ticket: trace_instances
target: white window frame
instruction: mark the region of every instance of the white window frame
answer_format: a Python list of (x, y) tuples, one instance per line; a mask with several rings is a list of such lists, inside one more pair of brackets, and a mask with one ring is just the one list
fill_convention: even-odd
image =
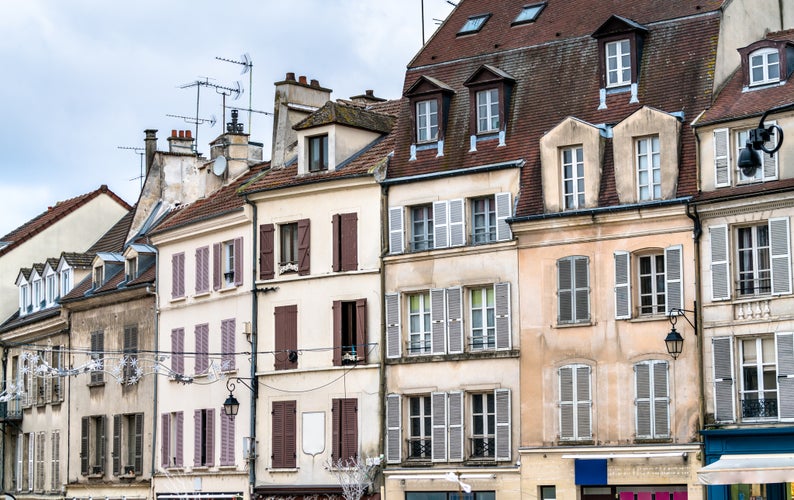
[(416, 102), (416, 117), (417, 143), (423, 143), (434, 142), (438, 140), (438, 99), (430, 99)]
[(53, 272), (45, 276), (46, 302), (47, 307), (54, 305), (57, 295), (57, 289), (56, 276)]
[[(666, 265), (664, 252), (652, 252), (638, 255), (636, 259), (637, 298), (638, 302), (638, 316), (653, 316), (667, 313), (667, 292), (665, 275)], [(651, 269), (649, 274), (643, 274), (642, 269), (642, 264), (644, 259), (649, 259), (651, 263)], [(643, 291), (643, 278), (648, 277), (650, 281), (650, 292)], [(650, 296), (651, 301), (649, 306), (643, 306), (643, 297)], [(657, 267), (660, 258), (663, 267), (660, 271)], [(643, 310), (646, 307), (650, 307), (651, 311), (647, 312)], [(660, 284), (663, 288), (660, 293), (659, 289)]]
[(499, 115), (500, 97), (498, 88), (490, 88), (476, 92), (476, 102), (477, 134), (496, 132), (500, 129), (501, 119)]
[[(736, 292), (738, 297), (766, 296), (771, 294), (772, 290), (771, 236), (768, 223), (736, 227), (734, 233), (736, 238), (735, 251), (736, 273)], [(751, 240), (749, 247), (742, 247), (743, 242), (739, 232), (750, 230)], [(766, 245), (759, 244), (759, 229), (764, 229), (766, 233)], [(743, 254), (749, 256), (748, 267), (743, 270)], [(765, 259), (766, 263), (762, 268), (762, 263)], [(746, 288), (743, 283), (750, 283)]]
[[(413, 356), (422, 355), (430, 355), (432, 351), (431, 301), (430, 294), (430, 290), (406, 294), (406, 313), (408, 317), (408, 343), (407, 350), (408, 354)], [(417, 312), (412, 312), (412, 300), (418, 297), (418, 308)], [(414, 318), (418, 318), (418, 330), (414, 331)]]
[(584, 163), (583, 150), (583, 146), (574, 146), (561, 149), (560, 153), (561, 171), (561, 182), (562, 202), (564, 210), (572, 210), (583, 208), (585, 204)]
[(71, 268), (66, 268), (60, 271), (60, 285), (61, 297), (67, 295), (71, 290)]
[[(471, 211), (472, 239), (471, 241), (473, 245), (489, 243), (497, 241), (497, 214), (495, 198), (494, 196), (474, 198), (470, 202)], [(485, 209), (481, 211), (476, 209), (477, 202), (483, 202)], [(481, 223), (478, 225), (478, 218)]]
[[(471, 426), (470, 445), (470, 456), (473, 458), (494, 458), (496, 454), (496, 401), (495, 394), (492, 390), (491, 392), (475, 393), (470, 394), (470, 422)], [(483, 443), (483, 452), (478, 454), (475, 450), (475, 442), (480, 441)], [(478, 398), (482, 400), (482, 409), (479, 413), (475, 411), (475, 402)], [(476, 422), (481, 420), (482, 433), (475, 435)], [(489, 420), (493, 422), (493, 426), (489, 422)]]
[[(607, 42), (604, 47), (606, 79), (606, 87), (609, 88), (626, 86), (631, 84), (631, 44), (629, 39), (623, 39), (614, 41)], [(614, 48), (614, 54), (610, 53)]]
[(20, 316), (26, 315), (31, 304), (30, 291), (30, 287), (28, 283), (24, 283), (20, 285), (19, 290)]
[[(635, 162), (637, 177), (637, 197), (639, 201), (649, 201), (661, 199), (661, 174), (660, 141), (658, 134), (650, 136), (635, 138)], [(641, 151), (643, 144), (645, 147), (645, 151)]]
[[(431, 459), (432, 441), (432, 404), (430, 394), (410, 396), (408, 399), (408, 415), (409, 421), (408, 430), (408, 459)], [(414, 442), (419, 442), (419, 449), (422, 451), (418, 454), (414, 454)], [(418, 412), (414, 414), (414, 402), (418, 400)], [(413, 433), (415, 429), (418, 430), (418, 434)]]
[(234, 275), (235, 266), (234, 257), (234, 240), (230, 240), (222, 242), (223, 256), (223, 267), (224, 271), (223, 276), (223, 282), (226, 287), (234, 286), (236, 277)]
[[(470, 348), (472, 351), (495, 350), (496, 346), (496, 323), (495, 290), (494, 286), (487, 286), (469, 289), (469, 299), (470, 337)], [(479, 307), (475, 307), (475, 297), (479, 295), (480, 298)]]
[[(739, 399), (742, 421), (778, 420), (779, 411), (778, 407), (779, 401), (778, 395), (779, 391), (777, 373), (777, 365), (775, 339), (772, 334), (752, 337), (737, 337), (737, 341), (739, 350), (738, 357), (740, 373), (739, 378)], [(775, 409), (774, 415), (764, 415), (764, 410), (761, 415), (747, 416), (744, 405), (745, 400), (766, 401), (772, 398), (765, 397), (769, 393), (774, 393)], [(757, 389), (749, 389), (745, 387), (746, 382), (745, 369), (750, 368), (756, 373)], [(755, 344), (756, 354), (755, 359), (752, 363), (745, 360), (745, 344), (750, 340)], [(773, 389), (766, 388), (764, 374), (767, 370), (773, 373), (771, 378), (775, 385)], [(765, 359), (763, 348), (764, 341), (770, 342), (772, 351), (770, 355), (772, 361)], [(756, 399), (748, 399), (748, 395), (756, 394)]]
[[(409, 207), (410, 217), (410, 245), (411, 251), (419, 251), (432, 250), (434, 247), (434, 212), (432, 204), (423, 204)], [(417, 210), (421, 210), (422, 217), (416, 218)], [(417, 231), (417, 227), (421, 227), (421, 231)]]
[(41, 303), (43, 300), (43, 283), (40, 277), (38, 277), (33, 280), (32, 285), (32, 310), (35, 311), (39, 310), (41, 307)]
[[(764, 85), (772, 83), (776, 83), (780, 81), (780, 53), (778, 49), (774, 48), (762, 48), (748, 55), (748, 61), (749, 85), (754, 86)], [(755, 79), (754, 69), (760, 69), (762, 74), (760, 79)], [(770, 76), (770, 69), (777, 66), (777, 77)], [(777, 61), (770, 62), (770, 56), (777, 56)]]

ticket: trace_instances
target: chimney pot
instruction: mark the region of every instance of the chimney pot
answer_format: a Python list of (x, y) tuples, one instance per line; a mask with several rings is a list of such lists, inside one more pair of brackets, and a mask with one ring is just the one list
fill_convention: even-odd
[(302, 75), (300, 76), (299, 77), (299, 83), (303, 84), (307, 84), (307, 77), (303, 75)]
[(178, 133), (178, 137), (180, 138), (184, 138), (184, 130), (179, 130)]
[(317, 88), (320, 86), (319, 81), (316, 79), (312, 79), (310, 83), (311, 86)]
[(191, 130), (185, 130), (185, 138), (190, 139), (192, 139), (192, 134)]
[(287, 71), (285, 80), (288, 81), (295, 81), (295, 73), (293, 72), (288, 72)]
[(177, 137), (177, 131), (176, 129), (172, 129), (172, 132), (171, 137)]

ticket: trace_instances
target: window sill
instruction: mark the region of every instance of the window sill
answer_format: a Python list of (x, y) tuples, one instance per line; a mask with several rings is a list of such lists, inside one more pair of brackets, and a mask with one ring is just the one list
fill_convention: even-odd
[(626, 321), (632, 323), (640, 323), (658, 321), (668, 320), (668, 316), (663, 314), (659, 314), (655, 315), (644, 315), (634, 316)]
[(270, 474), (271, 473), (296, 473), (300, 470), (297, 466), (293, 468), (273, 468), (269, 469)]
[(170, 302), (173, 303), (183, 302), (186, 301), (186, 296), (184, 295), (177, 297), (171, 297)]
[(237, 289), (239, 287), (238, 286), (232, 283), (233, 284), (224, 283), (224, 286), (216, 290), (220, 293), (224, 293), (232, 291)]
[(555, 328), (561, 329), (581, 327), (589, 327), (594, 326), (597, 324), (590, 320), (585, 321), (566, 323), (556, 323)]
[(193, 297), (196, 298), (200, 298), (205, 297), (210, 295), (210, 290), (204, 290), (198, 291), (198, 289), (195, 293)]
[(576, 439), (562, 440), (564, 439), (557, 439), (557, 446), (580, 446), (595, 445), (595, 441), (591, 439), (584, 439), (580, 440)]
[(639, 445), (644, 444), (666, 444), (673, 443), (672, 438), (635, 438), (634, 443)]
[(104, 387), (106, 383), (105, 381), (97, 381), (93, 382), (90, 382), (86, 385), (90, 388), (93, 388)]
[(606, 86), (606, 90), (607, 94), (614, 94), (621, 93), (630, 92), (631, 88), (632, 82), (627, 83), (615, 84), (611, 86), (609, 85)]
[(218, 469), (222, 471), (228, 471), (237, 470), (237, 465), (235, 464), (222, 464), (218, 466)]

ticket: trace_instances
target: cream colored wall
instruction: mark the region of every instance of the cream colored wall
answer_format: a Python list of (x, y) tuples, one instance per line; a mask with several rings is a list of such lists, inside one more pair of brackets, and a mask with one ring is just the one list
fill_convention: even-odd
[(297, 135), (298, 153), (298, 170), (302, 173), (308, 173), (308, 139), (315, 136), (328, 134), (328, 170), (333, 171), (339, 164), (359, 151), (380, 136), (381, 134), (366, 130), (343, 126), (338, 124), (331, 124), (298, 131)]

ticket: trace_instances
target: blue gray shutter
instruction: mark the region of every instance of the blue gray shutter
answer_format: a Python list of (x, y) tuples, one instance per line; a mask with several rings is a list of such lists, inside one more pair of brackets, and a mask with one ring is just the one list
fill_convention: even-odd
[(788, 332), (776, 334), (777, 370), (779, 417), (781, 421), (794, 421), (794, 333)]
[(714, 417), (716, 422), (735, 422), (734, 403), (733, 374), (733, 341), (732, 337), (720, 337), (712, 339), (713, 354), (714, 388)]
[(402, 447), (401, 398), (400, 394), (389, 394), (386, 398), (386, 459), (387, 463), (400, 463)]
[(510, 350), (512, 346), (511, 325), (510, 282), (503, 282), (494, 284), (495, 308), (495, 322), (496, 350)]
[(718, 225), (709, 227), (710, 241), (712, 301), (725, 300), (730, 299), (731, 293), (728, 259), (728, 229), (727, 225)]
[(431, 393), (431, 400), (432, 451), (432, 462), (443, 462), (447, 460), (447, 417), (446, 413), (447, 401), (446, 402), (447, 394), (443, 393)]
[(725, 128), (714, 130), (714, 141), (715, 183), (716, 187), (730, 186), (730, 161), (729, 130)]
[(446, 315), (448, 342), (448, 352), (451, 354), (456, 354), (464, 352), (463, 306), (462, 298), (463, 292), (462, 287), (453, 287), (446, 290), (447, 298), (447, 311)]
[(404, 252), (405, 243), (404, 242), (404, 208), (401, 206), (389, 208), (389, 254), (400, 254)]
[(512, 239), (512, 233), (507, 220), (512, 214), (511, 192), (495, 193), (496, 217), (496, 240), (501, 241)]
[(651, 422), (651, 397), (650, 374), (650, 364), (647, 362), (642, 362), (634, 365), (635, 377), (635, 406), (636, 413), (635, 417), (636, 429), (636, 436), (639, 438), (648, 438), (652, 437)]
[(445, 289), (431, 289), (430, 294), (431, 310), (430, 308), (431, 326), (431, 350), (432, 354), (444, 354), (446, 351), (446, 341), (445, 343), (446, 331), (445, 298)]
[(666, 310), (668, 314), (675, 309), (683, 309), (683, 290), (682, 267), (682, 245), (675, 245), (666, 248), (664, 253), (665, 259)]
[(448, 421), (449, 443), (449, 462), (459, 462), (463, 460), (464, 456), (464, 440), (463, 423), (464, 395), (462, 391), (453, 391), (448, 393), (447, 399), (448, 405)]
[(630, 279), (630, 253), (623, 251), (618, 251), (614, 253), (615, 274), (615, 319), (631, 319), (631, 302)]
[(449, 205), (447, 201), (437, 201), (432, 203), (433, 216), (434, 248), (445, 248), (449, 246)]
[(395, 293), (385, 295), (386, 323), (386, 358), (398, 358), (401, 356), (400, 303), (399, 294)]
[(449, 233), (449, 246), (462, 246), (466, 244), (465, 215), (465, 207), (463, 198), (448, 201)]
[(496, 424), (495, 433), (495, 457), (497, 461), (508, 461), (512, 458), (511, 447), (511, 394), (510, 389), (497, 389), (494, 391), (495, 405), (495, 420)]
[(792, 293), (791, 284), (790, 232), (788, 217), (781, 217), (768, 220), (769, 232), (771, 262), (772, 290), (772, 294), (788, 294)]

